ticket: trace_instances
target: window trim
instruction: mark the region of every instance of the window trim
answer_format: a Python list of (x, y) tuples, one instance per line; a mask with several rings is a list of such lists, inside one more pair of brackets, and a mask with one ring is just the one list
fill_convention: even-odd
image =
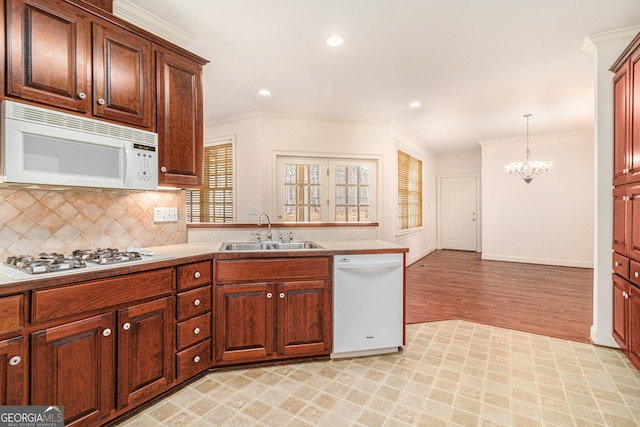
[[(281, 159), (299, 159), (302, 161), (315, 161), (324, 162), (328, 164), (337, 161), (372, 163), (375, 167), (375, 178), (372, 182), (375, 186), (375, 193), (373, 194), (374, 204), (372, 202), (374, 217), (371, 221), (364, 222), (350, 222), (346, 221), (337, 223), (329, 219), (318, 222), (286, 222), (286, 224), (361, 224), (365, 225), (376, 224), (380, 222), (384, 208), (379, 205), (379, 201), (383, 199), (383, 189), (381, 181), (382, 173), (382, 155), (365, 155), (337, 153), (297, 152), (273, 150), (272, 155), (272, 181), (275, 191), (272, 192), (271, 202), (277, 219), (280, 206), (277, 199), (280, 192), (278, 184), (279, 164)], [(326, 191), (327, 197), (334, 193), (329, 190), (329, 183), (326, 183), (326, 189), (323, 189), (323, 196)], [(335, 208), (332, 204), (330, 208)]]

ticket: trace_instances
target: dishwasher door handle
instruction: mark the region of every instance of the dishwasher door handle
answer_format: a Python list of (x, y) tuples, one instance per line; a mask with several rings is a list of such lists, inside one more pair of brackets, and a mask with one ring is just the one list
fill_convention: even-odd
[(346, 270), (360, 270), (381, 269), (400, 268), (402, 265), (402, 263), (398, 261), (390, 261), (386, 262), (359, 263), (337, 263), (337, 269)]

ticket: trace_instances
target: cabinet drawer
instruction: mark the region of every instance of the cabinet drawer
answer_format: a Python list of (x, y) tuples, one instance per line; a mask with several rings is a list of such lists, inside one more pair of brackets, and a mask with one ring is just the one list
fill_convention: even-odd
[(638, 262), (631, 260), (629, 266), (629, 280), (633, 283), (637, 285), (640, 285), (640, 262)]
[(203, 261), (177, 267), (177, 272), (178, 282), (177, 289), (186, 289), (211, 283), (212, 279), (212, 261)]
[(180, 350), (211, 336), (211, 311), (204, 314), (188, 320), (178, 323), (177, 328), (177, 348)]
[(16, 331), (22, 329), (24, 325), (24, 294), (16, 295), (0, 298), (0, 334)]
[(92, 281), (81, 284), (43, 290), (34, 291), (32, 295), (32, 318), (33, 322), (48, 320), (98, 309), (103, 309), (113, 306), (148, 298), (165, 295), (172, 292), (172, 268), (167, 268), (126, 275), (110, 279)]
[(211, 340), (207, 340), (203, 342), (187, 349), (177, 353), (177, 379), (185, 379), (190, 377), (209, 368), (211, 365)]
[(629, 278), (629, 259), (624, 256), (614, 252), (612, 259), (612, 266), (614, 273), (618, 275), (627, 279)]
[(205, 312), (211, 310), (212, 292), (211, 286), (206, 286), (201, 288), (196, 289), (180, 293), (177, 297), (178, 300), (177, 315), (178, 320), (183, 320), (188, 318)]
[(221, 282), (226, 281), (245, 281), (275, 279), (326, 278), (331, 275), (330, 261), (329, 257), (298, 257), (294, 258), (270, 259), (246, 260), (216, 260), (216, 279)]

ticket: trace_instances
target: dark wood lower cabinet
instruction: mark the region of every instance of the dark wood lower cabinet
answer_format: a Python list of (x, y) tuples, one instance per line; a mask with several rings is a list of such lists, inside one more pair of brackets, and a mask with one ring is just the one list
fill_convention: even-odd
[(0, 405), (26, 405), (24, 389), (26, 383), (25, 376), (28, 370), (25, 367), (26, 362), (25, 358), (24, 337), (17, 337), (0, 341)]
[(220, 365), (270, 360), (284, 358), (328, 355), (331, 350), (332, 335), (331, 330), (331, 280), (302, 280), (287, 282), (266, 282), (222, 285), (216, 286), (215, 349), (215, 363)]
[(31, 405), (62, 405), (65, 409), (65, 425), (98, 425), (116, 411), (132, 407), (169, 388), (174, 379), (174, 297), (166, 297), (73, 322), (32, 333), (32, 344)]
[(168, 388), (173, 381), (174, 375), (174, 297), (168, 297), (118, 310), (118, 333), (117, 380), (118, 410), (140, 403)]
[(109, 416), (114, 408), (114, 359), (115, 341), (113, 312), (95, 316), (32, 333), (31, 341), (31, 405), (64, 405), (66, 426), (79, 425), (99, 425), (101, 420)]
[(629, 315), (629, 329), (628, 350), (627, 354), (629, 359), (636, 368), (640, 370), (640, 289), (631, 285), (628, 293), (629, 297), (628, 299), (629, 303), (628, 311)]

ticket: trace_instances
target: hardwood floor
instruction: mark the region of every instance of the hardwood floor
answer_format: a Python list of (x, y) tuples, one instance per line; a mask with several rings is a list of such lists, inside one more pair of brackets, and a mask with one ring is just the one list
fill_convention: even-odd
[(589, 342), (589, 331), (592, 323), (593, 269), (541, 265), (481, 260), (481, 253), (446, 250), (437, 250), (407, 267), (407, 323), (416, 323), (453, 319), (458, 319), (576, 341)]

